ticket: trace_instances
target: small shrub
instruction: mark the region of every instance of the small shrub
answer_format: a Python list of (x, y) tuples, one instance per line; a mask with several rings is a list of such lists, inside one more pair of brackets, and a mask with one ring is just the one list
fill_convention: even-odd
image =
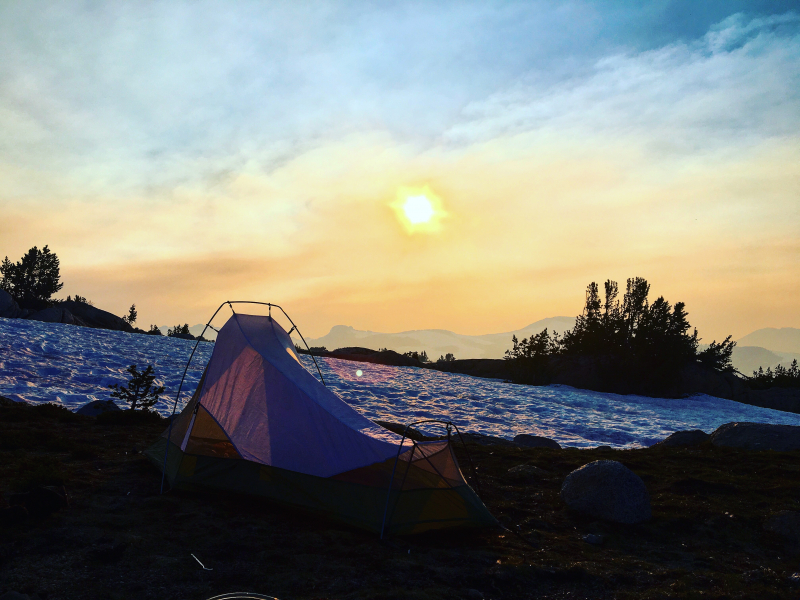
[(440, 355), (439, 360), (438, 358), (437, 363), (439, 363), (454, 362), (456, 359), (453, 353), (448, 353), (444, 355)]
[(116, 384), (112, 384), (107, 387), (113, 390), (110, 395), (115, 398), (120, 398), (131, 405), (131, 410), (135, 410), (137, 405), (141, 408), (146, 410), (155, 405), (159, 397), (164, 391), (164, 386), (154, 386), (155, 377), (154, 370), (152, 365), (148, 365), (144, 371), (140, 372), (135, 364), (129, 366), (127, 370), (131, 377), (127, 386)]
[(156, 335), (161, 336), (163, 335), (160, 329), (157, 325), (151, 324), (149, 329), (146, 333), (150, 335)]

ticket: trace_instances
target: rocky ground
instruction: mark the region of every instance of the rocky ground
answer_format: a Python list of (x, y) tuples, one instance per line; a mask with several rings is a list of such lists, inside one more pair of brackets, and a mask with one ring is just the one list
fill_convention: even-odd
[[(508, 530), (453, 531), (380, 541), (376, 536), (250, 497), (172, 492), (159, 496), (160, 474), (140, 453), (165, 427), (160, 418), (143, 416), (84, 417), (53, 406), (12, 406), (0, 406), (0, 597), (11, 591), (46, 600), (81, 598), (147, 598), (204, 599), (220, 593), (246, 589), (286, 600), (331, 598), (463, 599), (588, 598), (651, 599), (674, 598), (800, 598), (800, 452), (758, 452), (714, 446), (707, 437), (692, 438), (690, 447), (659, 446), (637, 450), (522, 448), (511, 444), (483, 445), (474, 437), (467, 448), (478, 469), (481, 498)], [(559, 494), (567, 474), (595, 460), (617, 460), (639, 476), (650, 494), (651, 520), (627, 526), (587, 516), (569, 509)], [(466, 456), (459, 450), (463, 470), (468, 473)]]

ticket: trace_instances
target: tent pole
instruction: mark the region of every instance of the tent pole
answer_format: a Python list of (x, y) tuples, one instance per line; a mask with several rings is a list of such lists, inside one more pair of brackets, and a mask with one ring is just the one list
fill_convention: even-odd
[[(200, 339), (198, 339), (190, 355), (185, 367), (184, 371), (175, 399), (171, 415), (168, 429), (167, 442), (165, 451), (160, 494), (164, 494), (164, 486), (166, 475), (167, 461), (172, 428), (176, 409), (182, 387), (191, 361), (200, 342)], [(219, 311), (227, 302), (223, 302), (214, 313), (204, 328), (200, 336), (202, 337)]]
[(403, 444), (406, 437), (405, 433), (404, 433), (399, 447), (393, 468), (388, 488), (387, 497), (381, 529), (380, 537), (381, 541), (384, 537), (386, 521), (391, 494), (393, 482), (398, 461), (399, 461), (399, 457), (402, 451)]

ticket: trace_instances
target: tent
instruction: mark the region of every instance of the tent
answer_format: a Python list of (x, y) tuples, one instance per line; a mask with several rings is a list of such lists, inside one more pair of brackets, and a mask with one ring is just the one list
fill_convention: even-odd
[(172, 487), (191, 490), (211, 489), (259, 495), (278, 502), (301, 507), (383, 535), (416, 533), (444, 527), (497, 526), (497, 522), (463, 478), (449, 439), (416, 443), (367, 420), (316, 379), (300, 362), (289, 334), (271, 317), (234, 313), (219, 332), (211, 358), (194, 396), (146, 455), (160, 467)]

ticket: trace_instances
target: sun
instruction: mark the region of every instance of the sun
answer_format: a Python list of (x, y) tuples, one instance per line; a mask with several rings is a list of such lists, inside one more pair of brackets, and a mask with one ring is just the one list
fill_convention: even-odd
[(403, 206), (403, 210), (408, 221), (412, 224), (428, 223), (434, 215), (435, 211), (431, 202), (425, 195), (408, 196)]
[(398, 189), (395, 201), (389, 205), (393, 208), (399, 221), (408, 234), (423, 233), (434, 233), (440, 231), (442, 219), (447, 216), (441, 199), (427, 186), (419, 188), (402, 187)]

